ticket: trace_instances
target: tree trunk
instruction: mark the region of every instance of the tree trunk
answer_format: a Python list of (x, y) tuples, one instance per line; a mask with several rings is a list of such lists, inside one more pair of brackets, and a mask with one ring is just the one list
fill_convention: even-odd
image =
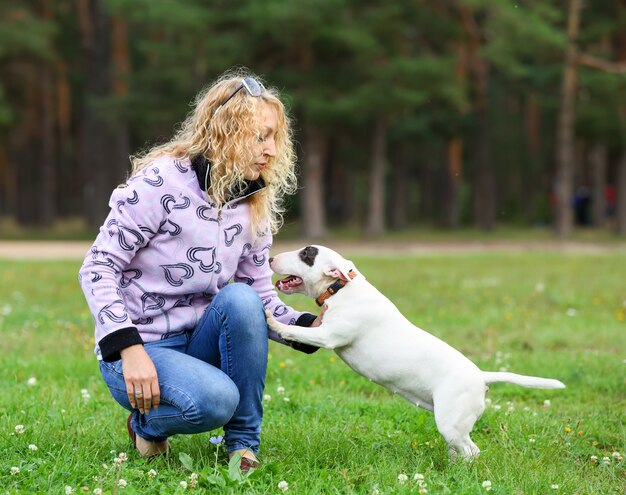
[(460, 137), (455, 137), (448, 142), (447, 149), (447, 155), (446, 180), (444, 197), (443, 220), (443, 225), (448, 228), (458, 228), (460, 224), (460, 212), (461, 208), (460, 193), (462, 181), (462, 164), (463, 142)]
[(626, 235), (626, 148), (622, 147), (620, 159), (618, 165), (616, 179), (616, 193), (617, 197), (616, 206), (616, 213), (615, 234), (622, 236)]
[(325, 214), (324, 169), (328, 146), (328, 139), (317, 125), (308, 122), (305, 128), (305, 140), (307, 148), (303, 162), (302, 198), (301, 209), (302, 235), (306, 238), (323, 238), (326, 234)]
[(41, 87), (38, 75), (38, 67), (32, 62), (23, 62), (21, 78), (23, 80), (24, 108), (19, 127), (9, 135), (9, 160), (15, 164), (15, 178), (17, 194), (16, 208), (16, 218), (19, 225), (37, 225), (42, 215), (38, 206), (38, 198), (42, 176), (38, 163), (41, 158), (40, 92)]
[(535, 91), (531, 91), (526, 96), (526, 103), (525, 124), (528, 150), (529, 164), (523, 175), (522, 207), (524, 216), (527, 221), (533, 221), (537, 212), (537, 197), (544, 192), (543, 185), (540, 180), (539, 171), (543, 170), (542, 164), (541, 143), (541, 111), (538, 100), (538, 96)]
[[(118, 102), (123, 102), (128, 95), (128, 82), (130, 75), (130, 58), (128, 49), (127, 22), (121, 16), (113, 16), (112, 21), (112, 92)], [(129, 156), (131, 152), (130, 148), (129, 129), (126, 112), (117, 112), (115, 128), (112, 138), (114, 143), (113, 154), (113, 162), (111, 168), (113, 184), (118, 184), (124, 181), (130, 170)], [(124, 106), (118, 103), (118, 108)]]
[(384, 232), (385, 228), (385, 180), (386, 158), (386, 139), (387, 125), (385, 120), (380, 116), (375, 122), (372, 142), (370, 168), (368, 195), (368, 216), (366, 224), (365, 233), (367, 237), (374, 238), (381, 236)]
[[(626, 96), (621, 92), (620, 99), (619, 114), (621, 125), (621, 154), (616, 176), (616, 194), (617, 198), (615, 231), (617, 235), (623, 236), (626, 235)], [(622, 30), (617, 34), (617, 39), (615, 44), (616, 48), (618, 62), (626, 62), (626, 32)], [(626, 12), (626, 0), (619, 0), (617, 7), (617, 18), (623, 19)]]
[(391, 210), (391, 228), (395, 230), (401, 230), (406, 228), (408, 223), (409, 197), (409, 176), (408, 171), (409, 167), (408, 160), (413, 160), (403, 147), (397, 155), (392, 171)]
[(577, 82), (577, 40), (579, 31), (581, 0), (569, 0), (567, 36), (568, 37), (561, 91), (561, 98), (557, 130), (556, 153), (556, 173), (554, 189), (556, 203), (555, 208), (555, 219), (554, 226), (556, 234), (561, 237), (565, 237), (571, 234), (573, 222), (572, 205), (573, 185), (574, 147), (575, 101)]
[(3, 143), (0, 140), (0, 217), (5, 215), (10, 216), (14, 216), (16, 212), (16, 189), (15, 180), (12, 168), (10, 166), (7, 154), (7, 150)]
[(422, 155), (418, 173), (419, 206), (418, 210), (420, 219), (425, 220), (432, 223), (434, 219), (434, 200), (435, 182), (432, 162), (434, 153), (426, 155)]
[[(41, 212), (40, 223), (45, 226), (49, 226), (55, 221), (57, 208), (56, 193), (56, 181), (57, 177), (56, 158), (54, 92), (54, 78), (51, 63), (42, 60), (38, 73), (38, 78), (40, 86), (40, 115), (41, 157), (38, 165), (41, 171), (41, 176), (38, 205)], [(53, 19), (53, 9), (51, 0), (43, 0), (41, 7), (41, 16), (44, 21), (52, 23)]]
[(483, 35), (471, 9), (466, 6), (460, 6), (461, 21), (469, 38), (469, 46), (470, 66), (474, 82), (474, 107), (477, 124), (477, 135), (475, 144), (474, 160), (475, 172), (473, 178), (473, 208), (474, 220), (478, 227), (487, 231), (493, 230), (495, 223), (495, 185), (490, 146), (490, 132), (488, 113), (488, 98), (489, 66), (487, 62), (480, 54)]
[(68, 77), (68, 70), (64, 60), (58, 59), (55, 70), (56, 76), (55, 102), (57, 133), (57, 155), (58, 159), (57, 168), (58, 174), (57, 183), (62, 185), (63, 195), (57, 189), (58, 212), (59, 216), (81, 212), (81, 206), (82, 183), (80, 179), (80, 174), (76, 174), (76, 158), (74, 152), (74, 137), (71, 126), (72, 122), (72, 95)]
[(595, 227), (600, 227), (604, 226), (606, 213), (606, 208), (605, 193), (607, 173), (607, 147), (603, 144), (596, 144), (592, 149), (589, 155), (591, 186), (591, 224)]
[(110, 95), (109, 66), (107, 48), (109, 27), (104, 9), (103, 0), (78, 0), (79, 14), (84, 62), (85, 84), (85, 101), (82, 112), (79, 134), (79, 165), (84, 183), (83, 193), (85, 216), (90, 227), (97, 228), (104, 220), (108, 212), (108, 198), (115, 184), (111, 182), (109, 169), (116, 158), (112, 152), (113, 146), (110, 131), (104, 119), (99, 114), (95, 102)]
[(473, 209), (475, 222), (478, 227), (486, 231), (494, 230), (495, 224), (496, 198), (494, 175), (491, 158), (489, 125), (486, 106), (480, 105), (477, 109), (477, 127), (478, 133), (477, 140), (475, 144), (475, 167), (473, 193)]

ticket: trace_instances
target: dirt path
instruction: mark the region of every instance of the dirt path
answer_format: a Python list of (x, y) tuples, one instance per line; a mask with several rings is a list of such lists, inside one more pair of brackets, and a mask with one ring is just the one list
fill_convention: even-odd
[[(417, 241), (337, 241), (327, 240), (323, 244), (345, 254), (380, 255), (388, 256), (399, 255), (458, 255), (485, 252), (498, 252), (515, 253), (532, 251), (597, 254), (606, 253), (626, 253), (626, 243), (613, 243), (599, 244), (565, 241), (508, 241), (504, 240), (484, 242), (480, 241), (421, 242)], [(19, 260), (80, 260), (84, 258), (92, 242), (74, 241), (0, 241), (0, 259)], [(272, 254), (305, 246), (305, 241), (276, 241), (272, 249)]]

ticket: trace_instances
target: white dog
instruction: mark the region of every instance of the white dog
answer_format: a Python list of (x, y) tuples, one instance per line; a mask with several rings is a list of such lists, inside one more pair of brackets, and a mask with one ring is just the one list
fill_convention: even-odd
[(481, 452), (468, 435), (484, 410), (487, 384), (495, 382), (507, 382), (527, 387), (554, 389), (565, 388), (564, 384), (557, 380), (526, 376), (505, 372), (484, 372), (458, 351), (438, 338), (415, 326), (400, 313), (393, 303), (368, 282), (352, 263), (330, 249), (320, 246), (308, 246), (300, 250), (283, 253), (270, 258), (270, 266), (275, 273), (289, 276), (276, 282), (277, 289), (284, 294), (302, 293), (315, 299), (325, 310), (320, 327), (310, 328), (281, 324), (268, 313), (268, 326), (286, 339), (333, 350), (356, 372), (404, 397), (413, 404), (433, 412), (438, 429), (448, 444), (452, 458), (457, 454), (466, 459), (474, 458)]

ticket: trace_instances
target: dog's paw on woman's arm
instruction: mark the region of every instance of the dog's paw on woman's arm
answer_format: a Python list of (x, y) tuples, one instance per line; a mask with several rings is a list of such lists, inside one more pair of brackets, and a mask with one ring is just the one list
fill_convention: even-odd
[[(318, 347), (289, 340), (287, 336), (284, 333), (288, 326), (277, 321), (269, 310), (265, 310), (267, 324), (270, 331), (270, 335), (274, 331), (276, 336), (280, 337), (278, 340), (294, 349), (305, 353), (310, 354), (318, 350)], [(309, 313), (303, 313), (295, 323), (296, 326), (305, 327), (309, 327), (318, 318), (314, 315)]]
[[(314, 324), (319, 317), (309, 313), (303, 313), (298, 319), (295, 324), (295, 325), (304, 327), (319, 326), (319, 322), (316, 326)], [(317, 351), (319, 347), (301, 343), (292, 341), (291, 344), (293, 349), (303, 352), (307, 354), (311, 354)]]

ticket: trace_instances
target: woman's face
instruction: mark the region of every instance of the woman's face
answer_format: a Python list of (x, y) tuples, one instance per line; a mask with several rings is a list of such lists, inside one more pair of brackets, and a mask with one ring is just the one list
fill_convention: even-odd
[(247, 169), (244, 174), (245, 180), (257, 180), (261, 174), (262, 170), (266, 168), (271, 160), (276, 154), (276, 145), (275, 140), (278, 127), (278, 115), (276, 109), (264, 101), (258, 107), (261, 114), (261, 129), (260, 133), (254, 140), (253, 145), (254, 161)]

